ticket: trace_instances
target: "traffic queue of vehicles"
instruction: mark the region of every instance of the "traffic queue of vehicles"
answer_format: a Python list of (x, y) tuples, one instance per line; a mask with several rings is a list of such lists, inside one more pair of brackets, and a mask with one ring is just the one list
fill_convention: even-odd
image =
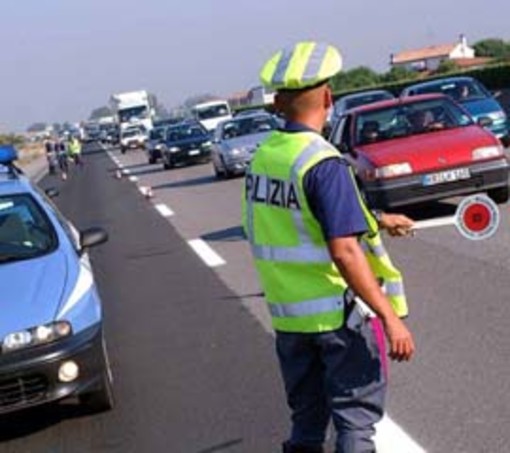
[[(446, 78), (407, 87), (398, 98), (386, 90), (368, 90), (343, 96), (335, 102), (331, 117), (332, 123), (328, 138), (350, 163), (365, 195), (373, 207), (387, 209), (485, 191), (495, 202), (504, 203), (509, 199), (509, 167), (503, 146), (509, 143), (508, 119), (501, 106), (478, 81), (466, 77)], [(180, 164), (211, 160), (214, 173), (219, 178), (243, 174), (260, 142), (273, 130), (279, 127), (279, 119), (263, 110), (243, 111), (231, 117), (222, 100), (199, 105), (194, 111), (199, 112), (196, 120), (184, 122), (179, 126), (160, 125), (152, 131), (146, 149), (149, 163), (156, 163), (160, 158), (166, 170)], [(211, 136), (199, 124), (211, 126), (213, 118), (215, 126)], [(425, 123), (421, 125), (416, 124), (420, 116)]]
[(10, 283), (2, 287), (2, 314), (0, 321), (0, 414), (6, 413), (75, 396), (80, 403), (95, 411), (109, 410), (113, 405), (112, 380), (105, 343), (101, 301), (95, 284), (87, 250), (107, 240), (106, 232), (98, 228), (79, 231), (62, 215), (48, 197), (57, 195), (55, 190), (44, 193), (20, 172), (13, 164), (17, 157), (13, 147), (1, 146), (0, 151), (0, 281)]
[[(87, 250), (107, 240), (107, 233), (97, 227), (79, 232), (58, 210), (49, 198), (55, 191), (43, 193), (14, 166), (16, 154), (12, 147), (0, 147), (0, 280), (12, 282), (4, 290), (4, 313), (0, 320), (0, 414), (75, 396), (79, 402), (96, 411), (107, 410), (113, 406), (112, 379), (105, 343), (101, 301), (96, 288)], [(372, 208), (392, 208), (478, 192), (485, 192), (500, 204), (509, 199), (509, 166), (502, 143), (508, 143), (508, 121), (501, 108), (476, 81), (470, 80), (472, 96), (457, 99), (448, 89), (468, 82), (464, 79), (438, 81), (435, 85), (408, 87), (398, 99), (386, 92), (361, 92), (339, 100), (336, 104), (331, 134), (328, 138), (351, 165), (362, 190)], [(241, 112), (233, 117), (226, 101), (214, 101), (196, 106), (191, 119), (153, 122), (149, 104), (141, 92), (115, 98), (117, 115), (125, 120), (119, 126), (121, 150), (144, 147), (150, 165), (161, 160), (165, 169), (198, 162), (210, 162), (218, 179), (243, 174), (261, 142), (274, 130), (282, 126), (279, 118), (264, 111)], [(151, 119), (150, 129), (143, 123)]]

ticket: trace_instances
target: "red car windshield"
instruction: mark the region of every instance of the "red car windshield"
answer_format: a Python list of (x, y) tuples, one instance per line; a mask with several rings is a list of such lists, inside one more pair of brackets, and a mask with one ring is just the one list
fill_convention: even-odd
[(448, 98), (440, 98), (414, 102), (403, 103), (384, 108), (363, 111), (356, 115), (354, 141), (356, 145), (365, 145), (391, 139), (413, 136), (419, 134), (436, 132), (446, 129), (461, 127), (473, 124), (472, 119), (458, 106)]

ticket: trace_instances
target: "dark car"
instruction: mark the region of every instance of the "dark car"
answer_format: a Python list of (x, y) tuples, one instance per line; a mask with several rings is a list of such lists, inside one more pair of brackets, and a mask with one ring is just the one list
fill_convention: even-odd
[(509, 165), (502, 146), (495, 136), (473, 120), (467, 111), (449, 97), (436, 94), (409, 97), (375, 103), (347, 111), (335, 125), (330, 141), (337, 146), (352, 165), (362, 188), (371, 206), (383, 209), (481, 192), (486, 192), (497, 203), (507, 202), (509, 195)]
[(165, 135), (168, 125), (162, 125), (153, 128), (149, 134), (149, 138), (146, 144), (145, 148), (149, 164), (155, 164), (158, 160), (162, 158), (162, 152), (163, 145), (165, 141)]
[(210, 159), (211, 146), (212, 144), (210, 134), (198, 121), (190, 120), (167, 128), (164, 142), (161, 147), (161, 151), (164, 168), (169, 169), (179, 164), (187, 164), (199, 162), (208, 162)]
[(327, 120), (326, 129), (326, 135), (330, 132), (332, 125), (336, 123), (339, 118), (348, 110), (368, 104), (385, 100), (394, 99), (395, 97), (391, 92), (384, 90), (364, 90), (339, 97), (334, 103)]

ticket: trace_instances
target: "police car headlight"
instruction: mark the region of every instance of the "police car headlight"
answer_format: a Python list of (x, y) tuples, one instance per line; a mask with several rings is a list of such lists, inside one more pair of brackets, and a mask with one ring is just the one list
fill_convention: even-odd
[(205, 142), (200, 146), (203, 148), (210, 148), (212, 146), (212, 142), (211, 141), (207, 141)]
[(47, 324), (38, 326), (25, 330), (9, 334), (3, 339), (2, 346), (2, 352), (5, 353), (38, 345), (50, 343), (66, 337), (72, 334), (72, 329), (70, 323), (66, 321), (57, 321)]
[(171, 153), (175, 153), (180, 151), (180, 148), (176, 147), (171, 147), (170, 149), (169, 147), (169, 152)]
[(242, 153), (241, 149), (236, 148), (232, 148), (228, 150), (228, 154), (232, 156), (236, 156)]
[(503, 156), (503, 151), (502, 147), (498, 146), (488, 146), (486, 147), (482, 147), (475, 149), (472, 153), (472, 160), (480, 160), (487, 159), (495, 157)]

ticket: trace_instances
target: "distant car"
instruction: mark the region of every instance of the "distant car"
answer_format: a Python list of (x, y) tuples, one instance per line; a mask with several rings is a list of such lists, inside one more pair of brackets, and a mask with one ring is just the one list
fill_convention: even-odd
[(245, 170), (258, 146), (268, 135), (272, 131), (278, 128), (278, 123), (275, 117), (267, 113), (257, 113), (249, 115), (243, 115), (235, 117), (231, 120), (220, 123), (215, 132), (211, 154), (214, 171), (217, 177), (229, 177), (236, 174), (242, 174)]
[(17, 170), (12, 163), (16, 156), (14, 148), (0, 146), (0, 272), (2, 311), (0, 318), (0, 414), (77, 396), (79, 402), (96, 411), (108, 410), (113, 406), (112, 381), (104, 337), (102, 307), (87, 252), (89, 248), (107, 240), (107, 233), (97, 228), (78, 231), (57, 209), (44, 194)]
[(155, 164), (158, 160), (162, 158), (162, 150), (165, 139), (165, 135), (168, 125), (161, 125), (156, 127), (155, 127), (150, 131), (148, 140), (146, 144), (145, 149), (147, 156), (149, 164)]
[(395, 97), (391, 92), (384, 90), (369, 90), (365, 91), (362, 91), (346, 95), (340, 97), (335, 101), (330, 113), (328, 120), (330, 125), (334, 124), (338, 119), (341, 116), (348, 110), (364, 105), (385, 100), (395, 99)]
[(494, 135), (473, 121), (469, 114), (449, 97), (435, 94), (403, 98), (375, 103), (347, 111), (334, 126), (330, 141), (341, 151), (352, 166), (371, 207), (389, 208), (486, 191), (491, 198), (499, 203), (507, 202), (509, 195), (509, 165), (502, 146)]
[(115, 124), (109, 123), (104, 124), (100, 124), (100, 139), (101, 143), (108, 145), (114, 145), (118, 143), (119, 139), (119, 135), (118, 126)]
[(411, 96), (419, 94), (440, 93), (448, 95), (463, 106), (471, 115), (476, 122), (483, 118), (490, 119), (487, 123), (487, 128), (493, 132), (506, 146), (510, 146), (509, 131), (509, 125), (507, 115), (499, 103), (483, 85), (482, 83), (475, 79), (470, 77), (449, 77), (416, 84), (409, 86), (402, 91), (401, 96)]
[(148, 137), (147, 132), (144, 126), (141, 125), (137, 126), (132, 126), (128, 127), (120, 132), (120, 143), (121, 153), (125, 153), (129, 149), (144, 148)]
[(161, 149), (163, 164), (165, 169), (170, 169), (179, 164), (186, 164), (198, 162), (210, 161), (211, 141), (210, 134), (198, 121), (190, 120), (171, 126), (166, 129), (165, 139)]
[(254, 114), (265, 114), (269, 113), (265, 110), (260, 108), (249, 108), (238, 111), (234, 115), (234, 117), (239, 117), (248, 115), (249, 116), (253, 115)]

